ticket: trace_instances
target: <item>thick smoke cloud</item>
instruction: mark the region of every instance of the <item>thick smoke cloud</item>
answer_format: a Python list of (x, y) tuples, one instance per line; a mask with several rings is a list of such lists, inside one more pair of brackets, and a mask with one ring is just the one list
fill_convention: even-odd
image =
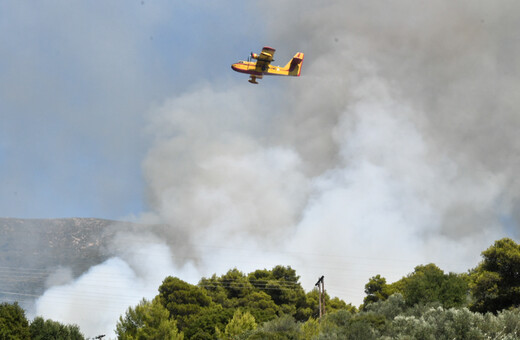
[(301, 172), (301, 159), (293, 150), (278, 145), (266, 146), (264, 133), (270, 129), (269, 114), (260, 115), (255, 108), (263, 106), (260, 102), (255, 104), (250, 99), (256, 95), (252, 90), (235, 87), (224, 91), (212, 90), (209, 86), (168, 101), (155, 117), (150, 129), (154, 132), (158, 131), (161, 136), (145, 161), (144, 168), (149, 183), (150, 197), (159, 215), (172, 225), (189, 231), (192, 239), (208, 238), (213, 241), (215, 237), (226, 239), (235, 235), (240, 239), (246, 236), (263, 238), (283, 235), (285, 231), (296, 224), (299, 213), (305, 205), (307, 180)]
[[(496, 238), (516, 235), (518, 190), (515, 175), (518, 166), (514, 159), (518, 149), (516, 99), (518, 71), (515, 60), (518, 53), (512, 32), (516, 26), (514, 3), (439, 2), (426, 4), (409, 2), (391, 3), (328, 2), (304, 6), (297, 2), (264, 3), (265, 10), (277, 9), (267, 22), (279, 61), (299, 49), (306, 53), (302, 78), (276, 83), (278, 93), (265, 88), (271, 80), (266, 80), (257, 88), (203, 86), (170, 100), (155, 114), (149, 131), (158, 137), (143, 166), (149, 185), (149, 195), (157, 218), (189, 233), (191, 245), (214, 245), (230, 249), (248, 247), (251, 259), (262, 259), (266, 249), (277, 249), (280, 262), (286, 260), (298, 269), (308, 290), (317, 276), (325, 273), (331, 293), (357, 303), (361, 301), (363, 285), (371, 275), (380, 273), (393, 280), (413, 270), (414, 265), (433, 261), (446, 270), (463, 271), (477, 264), (480, 252)], [(200, 268), (216, 268), (219, 258), (199, 250)]]

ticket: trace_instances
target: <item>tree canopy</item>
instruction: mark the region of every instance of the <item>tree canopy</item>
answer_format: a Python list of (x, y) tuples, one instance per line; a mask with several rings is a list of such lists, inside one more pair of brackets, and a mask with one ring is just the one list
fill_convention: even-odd
[[(380, 275), (371, 276), (365, 286), (366, 297), (359, 310), (336, 297), (332, 298), (325, 292), (324, 297), (326, 314), (318, 321), (319, 292), (315, 290), (305, 292), (294, 269), (288, 266), (277, 266), (270, 270), (260, 269), (246, 274), (235, 268), (219, 276), (215, 274), (208, 278), (202, 278), (196, 286), (174, 277), (166, 277), (158, 289), (158, 295), (151, 301), (143, 300), (120, 317), (116, 327), (117, 339), (344, 339), (401, 339), (410, 338), (433, 339), (520, 339), (520, 246), (508, 238), (497, 241), (482, 253), (482, 260), (476, 268), (462, 274), (446, 273), (433, 263), (416, 266), (411, 273), (392, 283)], [(31, 323), (27, 320), (24, 310), (16, 303), (1, 303), (0, 308), (0, 339), (84, 339), (78, 327), (36, 317)]]
[(440, 268), (433, 264), (415, 266), (414, 272), (397, 282), (394, 287), (394, 291), (400, 291), (409, 305), (414, 305), (420, 303), (438, 302), (446, 308), (463, 306), (467, 302), (468, 289), (468, 285), (464, 276), (453, 273), (445, 274)]
[(25, 315), (25, 311), (15, 302), (14, 304), (4, 303), (0, 303), (0, 339), (6, 339), (21, 340), (30, 339), (29, 323)]
[(64, 340), (83, 340), (84, 338), (83, 334), (80, 331), (79, 326), (75, 325), (65, 325), (59, 322), (48, 319), (46, 320), (42, 317), (36, 317), (31, 323), (29, 327), (31, 340), (63, 339)]
[(181, 330), (186, 327), (191, 316), (199, 313), (204, 308), (209, 306), (213, 302), (205, 290), (181, 280), (170, 276), (165, 279), (159, 288), (159, 293), (158, 298), (160, 303), (168, 310), (170, 317), (178, 321), (178, 325)]
[(175, 320), (169, 318), (169, 313), (167, 309), (161, 305), (157, 298), (150, 302), (144, 299), (134, 308), (130, 307), (125, 314), (125, 317), (121, 316), (116, 326), (116, 333), (118, 339), (127, 340), (137, 340), (154, 339), (159, 340), (163, 339), (168, 340), (182, 340), (184, 337), (182, 333), (178, 331)]
[(411, 306), (420, 303), (438, 302), (443, 306), (448, 308), (453, 307), (459, 307), (467, 304), (469, 291), (467, 279), (466, 275), (451, 273), (446, 274), (438, 267), (434, 264), (416, 266), (413, 272), (399, 280), (391, 284), (387, 284), (385, 278), (379, 275), (370, 278), (368, 283), (365, 286), (365, 292), (367, 295), (364, 299), (365, 306), (371, 303), (385, 300), (394, 293), (399, 293), (403, 295), (407, 304)]
[(5, 302), (0, 304), (0, 339), (19, 340), (41, 340), (52, 339), (75, 340), (83, 340), (84, 337), (77, 325), (66, 325), (59, 322), (48, 319), (47, 320), (42, 317), (36, 317), (30, 324), (25, 315), (25, 311), (16, 303), (9, 303)]
[(471, 272), (470, 279), (470, 285), (474, 300), (471, 306), (472, 310), (483, 312), (491, 312), (495, 313), (500, 310), (513, 306), (520, 306), (520, 245), (507, 237), (497, 241), (490, 247), (481, 253), (483, 259), (479, 265)]

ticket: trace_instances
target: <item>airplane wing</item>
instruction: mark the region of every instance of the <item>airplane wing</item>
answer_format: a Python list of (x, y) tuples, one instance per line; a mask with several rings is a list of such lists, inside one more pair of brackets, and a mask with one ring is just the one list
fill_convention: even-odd
[(259, 69), (263, 71), (267, 70), (270, 63), (274, 60), (273, 58), (275, 50), (276, 49), (266, 46), (262, 49), (262, 51), (259, 55), (255, 55), (257, 60), (257, 64), (256, 65), (257, 69)]
[(258, 60), (261, 61), (265, 61), (269, 63), (273, 61), (274, 60), (273, 57), (276, 49), (266, 46), (262, 49), (262, 51), (258, 57)]

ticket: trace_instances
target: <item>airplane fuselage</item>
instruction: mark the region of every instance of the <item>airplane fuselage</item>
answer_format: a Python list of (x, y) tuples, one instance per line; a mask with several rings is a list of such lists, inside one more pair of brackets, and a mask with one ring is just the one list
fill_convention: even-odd
[(240, 61), (231, 65), (232, 69), (237, 72), (249, 74), (258, 76), (269, 75), (289, 75), (289, 70), (279, 66), (270, 65), (266, 65), (262, 68), (259, 64), (258, 66), (256, 61), (252, 62), (248, 61)]

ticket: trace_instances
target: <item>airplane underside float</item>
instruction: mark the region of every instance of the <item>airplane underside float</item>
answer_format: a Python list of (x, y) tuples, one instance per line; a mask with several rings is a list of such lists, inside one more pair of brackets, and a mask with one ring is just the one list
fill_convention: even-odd
[(252, 52), (250, 58), (257, 61), (242, 61), (232, 64), (232, 69), (237, 72), (249, 74), (250, 76), (249, 83), (258, 84), (257, 79), (262, 79), (264, 75), (293, 76), (300, 76), (303, 61), (304, 57), (304, 53), (298, 52), (284, 67), (271, 65), (271, 62), (274, 61), (273, 56), (276, 49), (266, 46), (265, 46), (260, 54), (257, 54)]

